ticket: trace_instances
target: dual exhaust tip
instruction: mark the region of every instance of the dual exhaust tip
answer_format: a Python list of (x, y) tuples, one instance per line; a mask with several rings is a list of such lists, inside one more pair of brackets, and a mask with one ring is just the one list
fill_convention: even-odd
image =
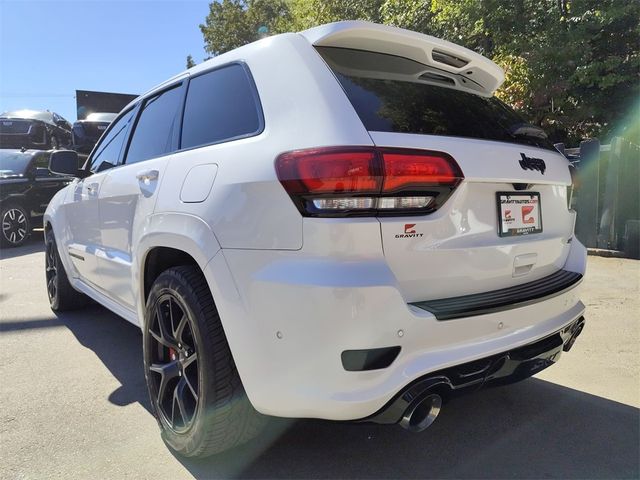
[[(443, 403), (443, 395), (447, 396), (453, 388), (448, 378), (442, 376), (426, 379), (423, 383), (414, 386), (401, 397), (400, 408), (405, 410), (399, 422), (400, 426), (409, 431), (416, 432), (421, 432), (433, 424), (441, 412)], [(584, 329), (585, 321), (584, 316), (580, 318), (564, 331), (563, 340), (557, 339), (562, 342), (562, 350), (568, 352)], [(527, 361), (519, 361), (520, 366)], [(535, 354), (528, 360), (535, 359)], [(501, 377), (505, 375), (497, 375)]]
[(400, 420), (399, 425), (409, 431), (420, 432), (432, 425), (437, 418), (442, 408), (443, 399), (438, 393), (430, 393), (408, 407)]

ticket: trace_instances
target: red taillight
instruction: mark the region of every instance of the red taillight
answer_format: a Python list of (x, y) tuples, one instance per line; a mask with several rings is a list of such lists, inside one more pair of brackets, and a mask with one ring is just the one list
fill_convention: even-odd
[(279, 179), (303, 215), (313, 216), (376, 215), (404, 215), (429, 213), (442, 205), (464, 176), (455, 161), (447, 153), (405, 149), (380, 149), (372, 147), (331, 147), (282, 153), (276, 160), (276, 169)]
[(320, 194), (327, 193), (376, 193), (380, 191), (381, 175), (376, 169), (375, 151), (360, 149), (347, 150), (325, 149), (314, 150), (296, 151), (283, 154), (278, 157), (276, 165), (280, 181), (288, 183), (284, 186), (289, 192), (300, 193)]
[(425, 185), (440, 185), (455, 186), (459, 181), (462, 175), (456, 165), (452, 162), (452, 158), (440, 153), (424, 153), (418, 152), (406, 153), (382, 150), (385, 173), (383, 191), (388, 192), (415, 187), (421, 187)]

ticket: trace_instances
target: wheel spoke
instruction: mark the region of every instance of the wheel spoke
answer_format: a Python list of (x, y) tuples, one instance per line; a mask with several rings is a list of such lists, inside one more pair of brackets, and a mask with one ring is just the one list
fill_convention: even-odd
[(150, 329), (149, 331), (152, 337), (159, 343), (165, 347), (170, 348), (176, 348), (176, 345), (166, 340), (160, 335), (157, 334), (157, 333)]
[(183, 378), (191, 393), (196, 402), (198, 401), (198, 395), (196, 390), (193, 386), (186, 373), (185, 373), (183, 377)]
[(183, 376), (176, 386), (174, 390), (173, 398), (174, 402), (178, 405), (178, 410), (182, 419), (183, 425), (186, 426), (189, 420), (187, 417), (186, 410), (184, 402), (184, 397), (186, 386), (186, 382)]
[(55, 286), (54, 282), (55, 278), (56, 277), (52, 276), (47, 283), (48, 290), (50, 297), (52, 297), (53, 299), (55, 292)]
[(184, 360), (183, 365), (184, 369), (185, 369), (191, 365), (192, 363), (197, 361), (197, 354), (194, 352), (188, 357)]
[(182, 338), (182, 335), (187, 324), (188, 323), (186, 315), (183, 314), (176, 328), (173, 333), (174, 338), (184, 346), (184, 338)]
[(171, 348), (177, 349), (177, 343), (169, 334), (167, 330), (164, 316), (161, 308), (159, 304), (156, 307), (156, 315), (158, 326), (159, 332), (155, 332), (151, 331), (155, 339), (160, 343), (166, 347)]
[(150, 371), (160, 374), (161, 377), (159, 386), (158, 387), (158, 391), (157, 400), (159, 405), (161, 405), (163, 400), (168, 382), (172, 379), (177, 377), (179, 372), (178, 361), (173, 361), (163, 365), (159, 364), (153, 364), (149, 366)]

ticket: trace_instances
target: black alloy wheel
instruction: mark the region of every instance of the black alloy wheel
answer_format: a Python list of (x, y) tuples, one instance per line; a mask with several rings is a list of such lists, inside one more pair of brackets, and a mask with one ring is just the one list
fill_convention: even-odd
[(14, 247), (18, 246), (24, 243), (30, 233), (30, 222), (27, 211), (19, 205), (12, 205), (2, 209), (2, 243), (7, 246)]
[(73, 310), (87, 306), (89, 303), (89, 298), (72, 287), (69, 281), (65, 268), (59, 255), (55, 238), (52, 229), (48, 227), (45, 230), (45, 276), (47, 292), (51, 309), (56, 312), (61, 312)]
[(48, 297), (51, 304), (58, 298), (58, 265), (55, 248), (55, 243), (48, 238), (45, 244), (45, 272)]
[(240, 378), (208, 284), (201, 270), (194, 264), (168, 268), (153, 281), (146, 302), (143, 331), (143, 343), (145, 376), (153, 411), (158, 421), (163, 440), (175, 453), (188, 457), (204, 457), (221, 452), (242, 444), (259, 435), (266, 424), (267, 418), (256, 411), (248, 399)]
[(181, 300), (171, 293), (166, 293), (158, 298), (149, 328), (147, 355), (151, 394), (154, 398), (160, 415), (167, 426), (176, 433), (183, 433), (191, 428), (197, 412), (199, 395), (198, 350), (193, 332), (193, 324), (187, 312), (187, 308), (181, 304)]

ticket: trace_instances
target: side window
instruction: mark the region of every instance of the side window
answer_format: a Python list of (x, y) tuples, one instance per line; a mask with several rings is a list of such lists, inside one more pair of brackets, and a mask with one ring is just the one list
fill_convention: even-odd
[(42, 151), (35, 153), (32, 165), (32, 168), (35, 169), (35, 176), (38, 178), (56, 176), (50, 172), (48, 168), (49, 162), (50, 152)]
[(133, 116), (135, 109), (134, 108), (121, 117), (110, 129), (106, 136), (102, 138), (92, 157), (90, 169), (93, 173), (99, 172), (113, 167), (118, 163), (120, 152), (126, 137), (127, 127)]
[(125, 163), (130, 164), (156, 157), (171, 151), (173, 138), (178, 119), (178, 112), (182, 99), (182, 89), (180, 85), (148, 99), (144, 105), (134, 129), (126, 157)]
[(262, 117), (259, 109), (257, 94), (243, 66), (237, 64), (233, 64), (190, 79), (183, 118), (181, 148), (188, 148), (256, 134), (262, 129)]

